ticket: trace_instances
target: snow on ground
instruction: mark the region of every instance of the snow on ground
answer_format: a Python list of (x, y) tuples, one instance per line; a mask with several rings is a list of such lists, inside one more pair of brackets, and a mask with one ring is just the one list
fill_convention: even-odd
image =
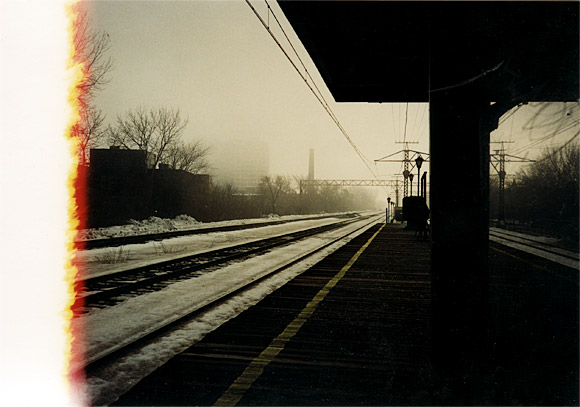
[(147, 219), (139, 221), (135, 220), (130, 220), (127, 224), (108, 227), (83, 229), (79, 231), (77, 238), (79, 240), (99, 239), (117, 237), (156, 233), (160, 233), (178, 230), (191, 229), (202, 224), (188, 215), (181, 215), (173, 219), (167, 219), (156, 217), (151, 217)]
[[(140, 221), (136, 220), (130, 220), (127, 224), (107, 227), (82, 229), (78, 233), (77, 240), (83, 240), (100, 239), (129, 236), (161, 233), (182, 230), (188, 230), (209, 228), (227, 226), (252, 224), (269, 222), (273, 220), (292, 220), (307, 217), (312, 217), (318, 215), (289, 215), (285, 216), (271, 215), (260, 218), (231, 220), (227, 221), (213, 222), (202, 223), (187, 215), (180, 215), (172, 219), (153, 217)], [(320, 214), (319, 216), (326, 216), (329, 214)]]
[[(555, 247), (547, 246), (556, 243), (557, 239), (547, 237), (533, 236), (511, 231), (506, 232), (502, 229), (490, 228), (490, 231), (494, 231), (507, 234), (511, 240), (504, 239), (498, 236), (490, 235), (489, 240), (541, 257), (565, 266), (578, 270), (579, 268), (578, 254), (570, 251)], [(536, 241), (537, 247), (530, 247), (528, 240)], [(573, 259), (568, 257), (573, 257)]]
[(78, 251), (75, 254), (74, 262), (82, 271), (80, 278), (84, 278), (100, 276), (164, 261), (196, 254), (279, 235), (289, 233), (307, 228), (325, 225), (337, 222), (337, 217), (298, 221), (276, 225), (272, 225), (256, 228), (233, 231), (181, 236), (157, 241), (113, 247), (98, 248)]
[(501, 228), (494, 227), (490, 227), (489, 230), (513, 236), (515, 236), (534, 241), (540, 243), (557, 246), (561, 239), (547, 236), (539, 236), (527, 234), (515, 231), (513, 231)]
[[(191, 279), (173, 284), (161, 291), (135, 297), (113, 307), (93, 310), (89, 313), (73, 320), (73, 329), (84, 329), (87, 346), (87, 357), (94, 356), (119, 343), (141, 334), (153, 326), (199, 308), (215, 298), (265, 274), (272, 269), (290, 263), (295, 259), (324, 245), (344, 233), (343, 229), (339, 231), (332, 231), (270, 252)], [(227, 321), (261, 300), (270, 293), (330, 254), (372, 225), (368, 224), (356, 233), (332, 245), (307, 259), (264, 281), (248, 293), (230, 300), (215, 309), (206, 313), (176, 332), (169, 334), (134, 354), (126, 357), (88, 380), (86, 389), (92, 404), (110, 404), (140, 380), (178, 353), (184, 350)], [(346, 228), (353, 231), (365, 224), (369, 221), (357, 221)]]

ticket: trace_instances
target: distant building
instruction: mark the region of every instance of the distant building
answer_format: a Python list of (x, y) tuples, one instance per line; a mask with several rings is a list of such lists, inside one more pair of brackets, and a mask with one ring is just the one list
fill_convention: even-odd
[(159, 169), (153, 169), (144, 150), (111, 149), (90, 149), (90, 165), (86, 170), (86, 205), (87, 226), (94, 227), (121, 224), (131, 219), (144, 219), (151, 216), (172, 217), (182, 214), (187, 214), (202, 221), (207, 212), (207, 201), (211, 186), (211, 177), (206, 174), (192, 174), (182, 170), (173, 170), (164, 165)]
[(258, 186), (262, 178), (270, 174), (270, 162), (269, 149), (266, 143), (256, 140), (235, 140), (224, 143), (219, 143), (213, 146), (212, 151), (212, 163), (216, 180), (221, 183), (231, 183), (240, 193), (247, 194), (256, 194), (258, 191)]

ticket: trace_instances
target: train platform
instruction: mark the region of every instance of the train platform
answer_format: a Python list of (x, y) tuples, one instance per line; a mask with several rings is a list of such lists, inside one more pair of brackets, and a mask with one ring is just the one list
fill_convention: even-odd
[(578, 403), (578, 271), (533, 261), (505, 248), (490, 248), (490, 358), (484, 366), (476, 366), (462, 385), (443, 376), (432, 366), (430, 243), (399, 225), (381, 224), (373, 227), (249, 309), (212, 332), (144, 379), (118, 400), (114, 405), (341, 405), (542, 404), (573, 405)]

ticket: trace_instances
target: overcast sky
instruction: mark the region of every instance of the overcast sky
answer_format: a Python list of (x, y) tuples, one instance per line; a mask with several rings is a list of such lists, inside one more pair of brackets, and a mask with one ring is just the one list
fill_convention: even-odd
[[(308, 153), (310, 148), (315, 149), (315, 172), (318, 179), (373, 179), (370, 172), (244, 1), (124, 2), (93, 2), (90, 13), (95, 29), (109, 32), (115, 67), (109, 84), (96, 98), (97, 107), (105, 112), (110, 123), (117, 115), (141, 105), (148, 107), (165, 106), (178, 108), (189, 120), (185, 138), (199, 138), (209, 145), (220, 140), (261, 138), (269, 143), (272, 174), (291, 175), (306, 175), (308, 170)], [(286, 31), (344, 127), (363, 154), (371, 161), (400, 150), (404, 147), (393, 142), (403, 140), (406, 105), (402, 104), (336, 104), (291, 28), (285, 24)], [(411, 147), (420, 151), (428, 151), (428, 108), (424, 105), (409, 105), (407, 139), (421, 142)], [(401, 165), (380, 164), (375, 168), (378, 173), (391, 178)], [(271, 5), (279, 19), (285, 22), (284, 15), (273, 1)], [(264, 3), (256, 3), (258, 11), (265, 12)], [(280, 30), (275, 33), (282, 39)]]
[[(177, 108), (190, 120), (185, 133), (186, 140), (198, 137), (210, 146), (217, 141), (237, 139), (263, 139), (269, 144), (271, 173), (285, 175), (307, 175), (309, 148), (315, 149), (315, 173), (317, 179), (372, 179), (371, 173), (307, 87), (256, 17), (244, 0), (234, 1), (183, 1), (177, 2), (155, 1), (102, 1), (90, 3), (89, 14), (96, 30), (108, 32), (111, 40), (110, 54), (115, 66), (110, 75), (111, 81), (95, 98), (96, 106), (103, 110), (109, 122), (113, 122), (117, 115), (139, 106), (152, 107), (163, 106)], [(426, 104), (399, 104), (335, 103), (304, 49), (274, 1), (271, 6), (340, 121), (362, 153), (371, 161), (401, 150), (404, 146), (394, 141), (419, 141), (410, 148), (428, 152), (428, 113)], [(533, 146), (546, 130), (524, 126), (529, 120), (530, 114), (539, 110), (538, 106), (526, 106), (508, 120), (492, 135), (492, 140), (516, 140), (514, 144), (506, 145), (510, 150), (532, 158), (548, 145), (561, 143), (570, 135), (564, 134)], [(379, 164), (373, 167), (382, 177), (391, 179), (401, 168), (401, 164)], [(253, 2), (262, 17), (267, 20), (265, 2)], [(270, 18), (272, 28), (287, 50), (291, 50)], [(404, 125), (406, 111), (408, 116), (406, 130)], [(575, 103), (575, 118), (579, 107)]]

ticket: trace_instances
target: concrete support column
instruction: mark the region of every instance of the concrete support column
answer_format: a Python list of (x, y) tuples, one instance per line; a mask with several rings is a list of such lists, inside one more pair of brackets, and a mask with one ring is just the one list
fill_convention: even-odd
[(488, 206), (489, 180), (489, 127), (486, 120), (490, 104), (479, 98), (476, 89), (464, 88), (432, 93), (430, 104), (430, 157), (432, 256), (433, 322), (433, 348), (435, 364), (453, 369), (475, 363), (484, 356), (485, 343), (488, 320)]

